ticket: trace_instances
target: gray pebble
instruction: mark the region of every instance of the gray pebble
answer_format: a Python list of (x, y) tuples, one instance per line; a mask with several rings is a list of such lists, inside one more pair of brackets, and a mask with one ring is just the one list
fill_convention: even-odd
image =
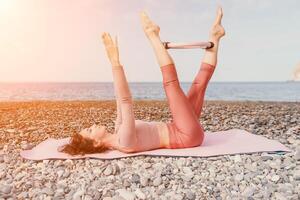
[(126, 187), (130, 187), (131, 185), (130, 180), (129, 182), (126, 178), (123, 183), (124, 186)]
[(296, 170), (298, 171), (295, 171), (293, 176), (294, 180), (295, 180), (299, 181), (300, 179), (300, 170)]
[(132, 182), (138, 184), (136, 183), (140, 183), (140, 176), (138, 174), (134, 173), (132, 176), (131, 180)]
[(244, 175), (242, 174), (238, 174), (235, 176), (235, 180), (238, 182), (239, 182), (244, 179)]
[(140, 184), (141, 182), (141, 185), (145, 187), (146, 186), (148, 186), (149, 180), (149, 178), (145, 177), (141, 177)]
[(281, 176), (275, 175), (273, 176), (272, 176), (271, 180), (276, 183), (279, 181), (280, 177)]
[(296, 150), (294, 157), (296, 161), (297, 159), (299, 162), (300, 158), (300, 148), (299, 146)]
[(263, 155), (265, 156), (261, 156), (262, 161), (272, 160), (274, 158), (272, 156), (268, 155)]
[(159, 186), (160, 185), (162, 181), (161, 177), (156, 177), (153, 181), (153, 185), (155, 186)]
[(43, 189), (42, 192), (43, 193), (47, 194), (48, 195), (53, 195), (54, 193), (52, 189), (51, 188), (47, 188), (47, 187)]
[(241, 156), (239, 155), (235, 155), (234, 158), (234, 162), (237, 163), (242, 162)]
[(63, 173), (64, 175), (64, 170), (59, 170), (58, 172), (57, 170), (57, 175), (59, 178), (62, 177)]
[(24, 191), (20, 193), (17, 197), (20, 199), (24, 199), (29, 197), (29, 196), (28, 192), (27, 192)]
[(2, 185), (4, 186), (0, 187), (1, 192), (3, 192), (5, 194), (9, 194), (11, 191), (13, 187), (10, 185)]
[(287, 200), (287, 198), (283, 195), (277, 192), (275, 192), (275, 195), (274, 195), (276, 199), (277, 200)]
[(193, 174), (193, 172), (190, 167), (183, 167), (183, 169), (182, 169), (185, 174)]
[(152, 166), (151, 163), (147, 163), (147, 162), (143, 164), (143, 167), (146, 169), (150, 168)]
[(76, 200), (81, 200), (81, 196), (84, 195), (84, 191), (80, 190), (76, 191), (73, 195), (73, 199)]
[(138, 187), (135, 192), (135, 195), (140, 199), (144, 199), (142, 200), (146, 199), (146, 196)]
[(119, 189), (115, 191), (119, 193), (119, 196), (123, 197), (125, 200), (134, 200), (135, 198), (135, 194), (125, 189)]
[(108, 165), (105, 170), (104, 173), (106, 176), (111, 175), (113, 171), (111, 166), (109, 165)]
[(253, 196), (254, 192), (255, 192), (255, 188), (251, 187), (246, 187), (242, 194), (243, 196), (248, 198), (249, 197)]
[(104, 197), (103, 200), (115, 200), (111, 197)]
[(186, 198), (190, 200), (195, 200), (196, 198), (196, 197), (195, 193), (194, 193), (190, 191), (189, 190), (186, 194)]

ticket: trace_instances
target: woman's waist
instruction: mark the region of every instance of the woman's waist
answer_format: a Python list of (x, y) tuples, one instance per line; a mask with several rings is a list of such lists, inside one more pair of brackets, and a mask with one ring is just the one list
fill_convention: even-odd
[(155, 122), (156, 124), (159, 135), (160, 141), (160, 145), (161, 147), (168, 148), (169, 146), (169, 129), (167, 123), (163, 122)]

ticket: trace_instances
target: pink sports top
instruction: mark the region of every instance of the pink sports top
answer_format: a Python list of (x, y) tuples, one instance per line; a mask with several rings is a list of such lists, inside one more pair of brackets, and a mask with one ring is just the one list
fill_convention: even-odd
[(164, 147), (168, 147), (168, 129), (166, 123), (162, 122), (155, 121), (151, 121), (135, 120), (135, 128), (138, 141), (136, 146), (137, 150), (138, 151), (149, 150), (155, 148)]

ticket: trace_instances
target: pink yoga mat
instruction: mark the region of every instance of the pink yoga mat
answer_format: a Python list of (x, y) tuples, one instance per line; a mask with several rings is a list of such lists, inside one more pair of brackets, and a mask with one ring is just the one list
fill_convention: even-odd
[(268, 139), (262, 136), (250, 133), (244, 130), (236, 129), (231, 129), (231, 130), (215, 132), (205, 132), (205, 138), (203, 144), (197, 147), (178, 149), (158, 149), (154, 150), (128, 154), (115, 150), (110, 150), (104, 153), (88, 154), (84, 156), (72, 156), (57, 151), (57, 148), (69, 141), (70, 137), (61, 139), (56, 139), (50, 138), (42, 142), (32, 149), (21, 151), (20, 154), (23, 158), (32, 160), (55, 159), (76, 159), (90, 157), (90, 158), (111, 159), (135, 156), (140, 155), (173, 156), (188, 157), (186, 156), (199, 157), (205, 157), (232, 154), (263, 152), (271, 152), (282, 151), (291, 152), (291, 150), (282, 144), (275, 140)]

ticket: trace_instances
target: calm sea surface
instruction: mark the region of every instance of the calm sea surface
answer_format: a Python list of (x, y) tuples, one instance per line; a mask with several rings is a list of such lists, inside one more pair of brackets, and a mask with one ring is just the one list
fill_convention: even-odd
[[(92, 83), (0, 83), (0, 101), (19, 101), (42, 100), (101, 100), (114, 99), (113, 83), (94, 82)], [(279, 101), (300, 102), (300, 82), (210, 82), (207, 89), (205, 99), (210, 100), (233, 100), (242, 101), (246, 100), (251, 101)], [(166, 98), (162, 83), (157, 82), (137, 83), (131, 82), (129, 85), (134, 99), (150, 99), (161, 100)], [(182, 82), (181, 86), (186, 94), (192, 82)]]

